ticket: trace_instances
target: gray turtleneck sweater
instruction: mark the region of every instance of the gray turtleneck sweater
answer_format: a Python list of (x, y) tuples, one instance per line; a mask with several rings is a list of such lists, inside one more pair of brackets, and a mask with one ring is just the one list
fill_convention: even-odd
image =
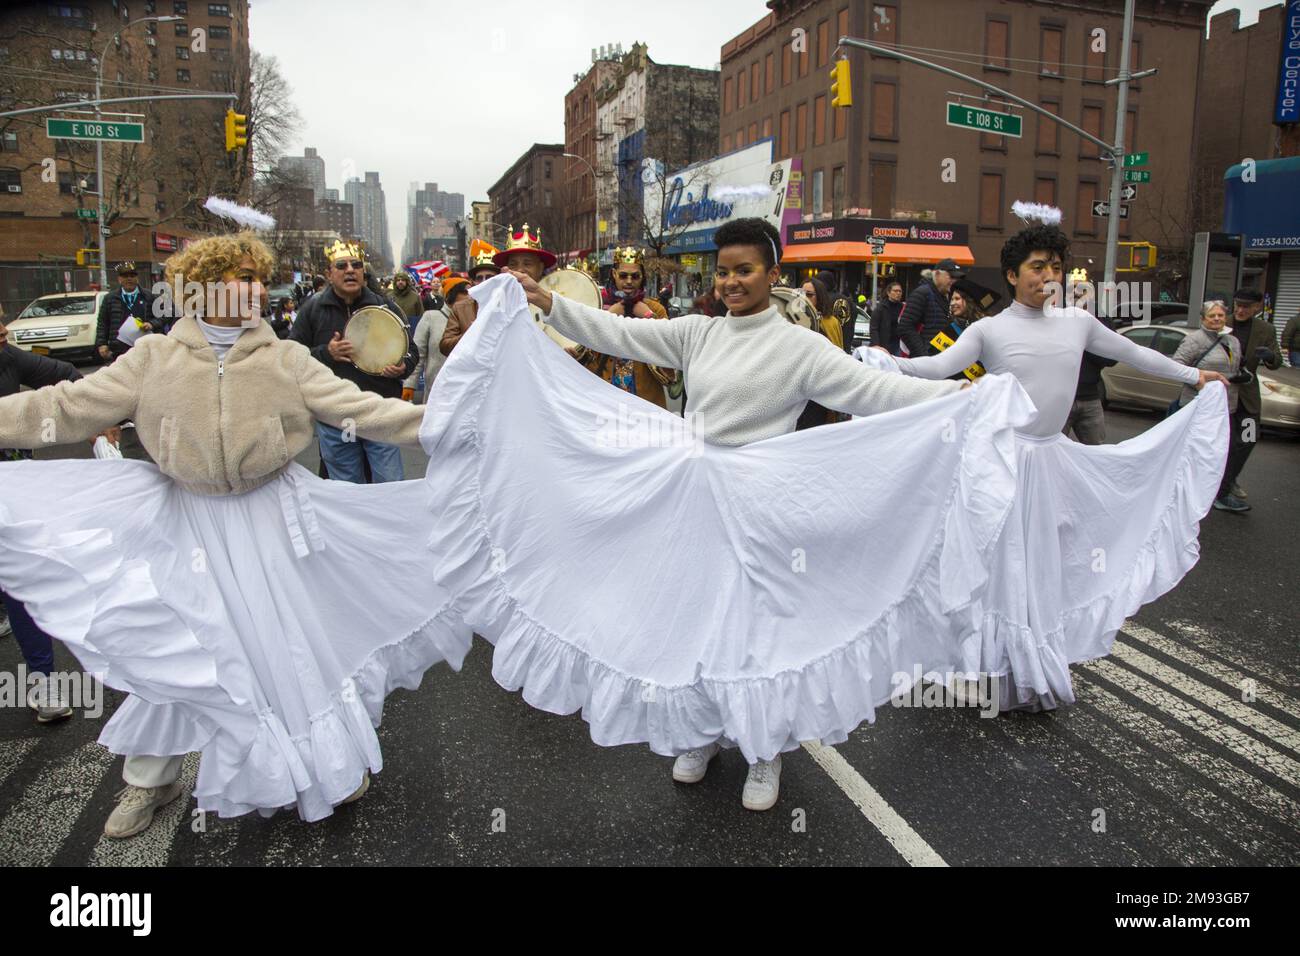
[(896, 363), (905, 374), (930, 379), (948, 378), (979, 360), (989, 372), (1014, 374), (1037, 408), (1037, 419), (1022, 431), (1033, 436), (1046, 437), (1059, 434), (1069, 414), (1075, 394), (1081, 358), (1084, 351), (1126, 363), (1149, 374), (1192, 385), (1199, 381), (1197, 370), (1175, 362), (1155, 350), (1140, 346), (1106, 327), (1085, 310), (1073, 307), (1036, 310), (1015, 301), (1002, 312), (975, 322), (963, 332), (956, 343), (940, 354), (915, 359), (899, 358)]
[(895, 409), (947, 394), (961, 387), (957, 382), (922, 382), (868, 369), (816, 332), (790, 323), (773, 307), (754, 315), (717, 317), (689, 315), (662, 322), (619, 316), (554, 295), (547, 322), (563, 334), (597, 351), (683, 371), (693, 420), (701, 437), (714, 444), (736, 446), (791, 432), (809, 399), (833, 410), (864, 416)]

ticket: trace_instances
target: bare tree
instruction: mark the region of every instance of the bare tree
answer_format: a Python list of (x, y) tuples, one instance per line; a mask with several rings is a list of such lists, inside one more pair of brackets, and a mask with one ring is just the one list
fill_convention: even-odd
[(1144, 221), (1144, 233), (1157, 247), (1157, 264), (1151, 272), (1159, 288), (1166, 290), (1180, 300), (1187, 296), (1195, 234), (1200, 231), (1212, 231), (1215, 227), (1209, 198), (1213, 190), (1222, 188), (1221, 182), (1210, 170), (1193, 168), (1189, 173), (1189, 180), (1173, 188), (1167, 185), (1144, 184), (1133, 204)]

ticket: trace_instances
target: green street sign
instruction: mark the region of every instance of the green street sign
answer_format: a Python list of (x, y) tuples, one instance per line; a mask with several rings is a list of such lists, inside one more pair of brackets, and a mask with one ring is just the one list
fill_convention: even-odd
[(1151, 181), (1151, 173), (1147, 170), (1131, 170), (1125, 169), (1123, 176), (1123, 181), (1130, 183), (1147, 183)]
[(1141, 153), (1126, 154), (1124, 158), (1124, 167), (1143, 166), (1148, 164), (1149, 160), (1149, 152), (1139, 152)]
[(86, 220), (95, 221), (98, 217), (98, 210), (82, 208), (76, 210), (76, 217), (80, 220)]
[(88, 141), (101, 141), (139, 143), (144, 142), (144, 123), (112, 122), (97, 120), (81, 120), (46, 118), (46, 131), (48, 137)]
[(1022, 116), (999, 112), (988, 109), (949, 102), (947, 106), (947, 125), (972, 129), (982, 132), (1018, 138), (1022, 137)]

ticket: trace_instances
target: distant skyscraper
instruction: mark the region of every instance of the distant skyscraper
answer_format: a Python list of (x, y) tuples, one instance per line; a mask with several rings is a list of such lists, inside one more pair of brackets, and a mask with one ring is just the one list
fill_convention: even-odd
[(430, 255), (429, 249), (439, 249), (456, 244), (457, 236), (455, 223), (465, 216), (465, 199), (463, 194), (442, 192), (436, 183), (427, 183), (421, 188), (418, 183), (411, 183), (408, 189), (408, 215), (404, 254), (405, 262)]
[(378, 171), (366, 171), (364, 180), (353, 179), (344, 184), (344, 199), (353, 205), (355, 210), (354, 219), (357, 236), (365, 242), (372, 259), (382, 260), (383, 269), (393, 265), (393, 257), (389, 238), (384, 191), (381, 185)]
[(279, 159), (278, 164), (279, 169), (289, 174), (298, 173), (306, 185), (310, 185), (313, 191), (313, 201), (317, 203), (327, 198), (326, 193), (325, 164), (324, 159), (318, 155), (316, 148), (306, 147), (303, 156), (284, 156)]

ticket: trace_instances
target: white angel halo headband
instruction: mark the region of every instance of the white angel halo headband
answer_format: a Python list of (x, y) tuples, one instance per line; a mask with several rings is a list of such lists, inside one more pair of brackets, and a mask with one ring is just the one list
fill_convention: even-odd
[(1012, 212), (1026, 223), (1037, 221), (1050, 226), (1059, 226), (1064, 216), (1059, 208), (1045, 204), (1016, 200), (1012, 206)]

